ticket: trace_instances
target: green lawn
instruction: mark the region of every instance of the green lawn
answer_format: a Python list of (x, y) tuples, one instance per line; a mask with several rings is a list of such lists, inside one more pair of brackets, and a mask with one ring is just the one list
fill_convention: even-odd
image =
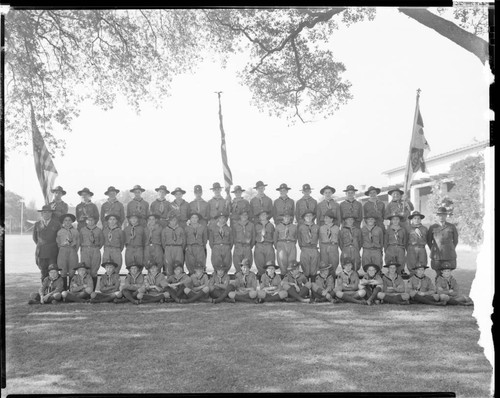
[[(29, 293), (37, 289), (38, 276), (34, 274), (6, 274), (7, 393), (157, 393), (331, 391), (454, 391), (459, 396), (488, 397), (492, 369), (478, 344), (479, 332), (470, 307), (428, 307), (419, 305), (403, 306), (380, 305), (371, 307), (349, 304), (315, 304), (273, 303), (258, 305), (239, 303), (214, 305), (207, 303), (184, 305), (175, 304), (117, 305), (63, 304), (59, 305), (31, 306), (26, 304)], [(467, 292), (474, 276), (474, 270), (459, 269), (454, 274)]]

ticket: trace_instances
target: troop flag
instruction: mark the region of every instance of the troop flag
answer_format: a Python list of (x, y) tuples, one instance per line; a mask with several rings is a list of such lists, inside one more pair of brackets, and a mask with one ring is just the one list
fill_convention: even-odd
[(35, 167), (46, 205), (50, 202), (52, 196), (51, 189), (53, 188), (55, 180), (58, 175), (58, 173), (53, 162), (50, 154), (47, 148), (39, 130), (36, 124), (35, 116), (33, 106), (31, 107), (33, 150)]
[(423, 129), (424, 125), (419, 106), (420, 89), (417, 90), (416, 107), (409, 153), (405, 172), (403, 192), (407, 193), (413, 179), (413, 175), (419, 171), (426, 172), (425, 157), (430, 150), (430, 146), (425, 138)]
[(229, 197), (230, 188), (233, 183), (232, 180), (232, 174), (228, 164), (227, 154), (226, 147), (225, 134), (223, 126), (223, 120), (221, 104), (221, 92), (217, 92), (218, 96), (219, 104), (219, 116), (221, 136), (221, 152), (223, 167), (224, 180), (225, 184), (225, 189)]

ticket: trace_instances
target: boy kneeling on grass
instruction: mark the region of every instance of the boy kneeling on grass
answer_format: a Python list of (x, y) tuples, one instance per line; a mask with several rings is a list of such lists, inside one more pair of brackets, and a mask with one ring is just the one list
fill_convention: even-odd
[(84, 303), (90, 299), (90, 295), (94, 289), (93, 288), (93, 279), (89, 273), (90, 267), (84, 262), (79, 262), (75, 267), (77, 274), (72, 277), (69, 290), (62, 292), (62, 300), (65, 302), (75, 302)]
[(94, 303), (113, 302), (115, 298), (121, 298), (122, 294), (120, 291), (120, 277), (118, 273), (119, 265), (111, 261), (105, 262), (101, 265), (105, 270), (105, 274), (101, 276), (100, 281), (99, 288), (100, 292), (95, 291), (91, 293), (90, 303)]
[(180, 303), (180, 299), (186, 298), (184, 291), (184, 288), (191, 286), (191, 278), (184, 272), (184, 268), (183, 264), (179, 261), (174, 261), (172, 264), (173, 270), (173, 274), (167, 277), (166, 297), (174, 300), (175, 302)]
[(209, 278), (205, 270), (205, 265), (201, 262), (197, 262), (194, 267), (194, 274), (190, 276), (191, 281), (190, 286), (184, 287), (184, 293), (187, 297), (187, 299), (181, 299), (178, 301), (182, 304), (188, 303), (192, 303), (196, 301), (200, 301), (203, 299), (208, 298), (209, 288)]
[(140, 287), (138, 291), (137, 298), (140, 304), (145, 303), (150, 303), (155, 302), (164, 303), (166, 296), (164, 292), (167, 285), (167, 282), (164, 274), (160, 272), (160, 267), (156, 261), (150, 261), (146, 266), (148, 272), (144, 279), (144, 285)]
[(209, 281), (209, 295), (212, 303), (216, 304), (221, 302), (227, 299), (229, 292), (235, 288), (230, 282), (231, 280), (225, 269), (221, 267), (217, 267), (215, 271), (212, 275)]
[(425, 269), (429, 268), (427, 265), (418, 263), (413, 266), (411, 271), (415, 273), (408, 279), (408, 288), (411, 302), (416, 303), (441, 306), (446, 304), (446, 302), (442, 300), (440, 302), (439, 296), (436, 292), (431, 279), (425, 275)]
[(37, 293), (32, 293), (28, 302), (28, 304), (58, 304), (62, 298), (61, 293), (63, 292), (64, 286), (63, 278), (59, 274), (60, 270), (56, 264), (50, 264), (48, 267), (48, 276), (43, 279), (42, 284)]
[(377, 294), (377, 298), (385, 303), (396, 304), (401, 304), (405, 305), (409, 304), (410, 295), (405, 292), (405, 284), (402, 276), (396, 271), (402, 267), (396, 260), (390, 260), (384, 267), (388, 268), (387, 274), (383, 274), (382, 278), (383, 282), (382, 292)]
[(300, 267), (300, 263), (292, 259), (287, 268), (288, 272), (284, 277), (282, 281), (282, 288), (286, 291), (288, 296), (286, 300), (288, 302), (298, 301), (302, 303), (309, 303), (311, 298), (307, 298), (311, 284), (307, 279), (305, 275), (301, 272)]
[(268, 302), (281, 301), (287, 297), (287, 292), (281, 289), (281, 279), (280, 275), (276, 274), (277, 265), (273, 262), (269, 262), (265, 267), (266, 273), (262, 275), (261, 280), (260, 288), (257, 292), (258, 299), (258, 303)]
[(358, 272), (353, 270), (354, 263), (353, 259), (346, 257), (342, 257), (342, 266), (343, 270), (337, 275), (336, 284), (334, 290), (337, 298), (345, 302), (349, 302), (358, 304), (362, 304), (366, 303), (361, 299), (366, 295), (366, 291), (359, 284), (359, 277)]
[(365, 297), (367, 297), (366, 302), (367, 305), (371, 305), (374, 303), (378, 304), (381, 302), (377, 298), (378, 293), (382, 292), (383, 285), (383, 281), (380, 275), (380, 267), (376, 264), (371, 263), (363, 265), (363, 269), (365, 273), (363, 277), (359, 283), (360, 287), (364, 288), (366, 292)]
[(250, 270), (251, 266), (248, 259), (244, 258), (241, 263), (240, 266), (241, 271), (235, 274), (235, 279), (231, 283), (234, 287), (233, 291), (229, 292), (228, 296), (233, 302), (238, 301), (252, 303), (257, 303), (256, 299), (257, 297), (257, 287), (258, 283), (256, 274)]
[[(319, 275), (316, 276), (314, 283), (312, 283), (311, 292), (312, 293), (311, 302), (326, 302), (328, 301), (333, 303), (335, 295), (334, 288), (334, 277), (330, 274), (330, 270), (333, 268), (333, 264), (327, 264), (323, 262), (320, 262), (319, 269)], [(329, 217), (325, 215), (326, 221)]]
[(131, 302), (136, 305), (140, 304), (138, 296), (140, 290), (144, 285), (144, 276), (142, 273), (143, 266), (135, 263), (126, 265), (126, 267), (129, 271), (129, 273), (126, 277), (121, 291), (124, 298), (115, 298), (114, 301), (116, 303), (126, 303), (127, 301)]
[(469, 306), (473, 305), (473, 301), (467, 296), (463, 295), (459, 293), (459, 287), (457, 282), (455, 278), (451, 275), (452, 269), (454, 269), (452, 264), (448, 262), (444, 262), (440, 264), (441, 276), (438, 276), (436, 280), (437, 293), (439, 294), (440, 300), (446, 302), (447, 305), (458, 305)]

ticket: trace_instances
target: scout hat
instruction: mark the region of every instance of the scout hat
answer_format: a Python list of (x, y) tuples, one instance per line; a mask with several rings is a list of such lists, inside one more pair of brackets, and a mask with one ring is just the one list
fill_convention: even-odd
[(415, 270), (419, 268), (422, 268), (426, 269), (430, 267), (426, 266), (428, 265), (422, 264), (418, 262), (414, 267), (414, 271)]
[(142, 270), (144, 266), (142, 264), (138, 264), (134, 262), (132, 264), (126, 265), (126, 269), (130, 270), (131, 267), (134, 266), (138, 267), (139, 271), (143, 271)]
[(335, 219), (336, 217), (335, 213), (331, 210), (328, 210), (324, 215), (324, 217), (328, 217), (332, 219)]
[(301, 218), (303, 218), (304, 219), (307, 214), (312, 214), (314, 217), (314, 212), (311, 210), (307, 210), (303, 212), (301, 216)]
[(153, 266), (157, 266), (159, 270), (160, 266), (157, 262), (153, 260), (154, 261), (149, 261), (145, 264), (145, 268), (148, 270)]
[(323, 262), (322, 262), (319, 264), (318, 273), (323, 270), (327, 270), (333, 267), (333, 264), (327, 264)]
[(269, 219), (270, 216), (268, 211), (266, 210), (262, 210), (255, 215), (258, 217), (263, 213), (266, 213), (267, 218)]
[(132, 214), (128, 216), (127, 215), (127, 219), (131, 220), (129, 219), (133, 217), (138, 217), (136, 218), (141, 219), (142, 217), (142, 215), (138, 213), (134, 213)]
[(402, 196), (404, 193), (401, 189), (397, 188), (393, 188), (395, 189), (392, 189), (388, 191), (388, 195), (392, 195), (392, 193), (397, 192), (399, 192)]
[(194, 193), (202, 193), (203, 191), (201, 185), (195, 185), (194, 188)]
[(148, 220), (150, 216), (151, 217), (155, 217), (156, 220), (159, 220), (161, 218), (160, 215), (159, 215), (155, 213), (152, 213), (148, 215), (147, 218)]
[(303, 192), (307, 190), (312, 190), (312, 189), (309, 184), (303, 184), (301, 191)]
[(376, 265), (378, 264), (369, 263), (362, 266), (364, 272), (368, 272), (367, 271), (369, 267), (374, 267), (376, 270), (376, 272), (380, 272), (380, 266)]
[(222, 211), (218, 212), (215, 216), (214, 219), (217, 219), (221, 217), (226, 217), (226, 218), (228, 217), (228, 213), (224, 211)]
[(278, 268), (276, 264), (272, 261), (269, 261), (269, 263), (268, 261), (264, 267), (266, 269), (270, 267), (274, 267), (276, 269)]
[(182, 263), (179, 261), (174, 261), (173, 266), (173, 268), (174, 270), (179, 267), (184, 271), (184, 267)]
[(76, 221), (76, 217), (72, 214), (69, 213), (62, 215), (59, 219), (62, 224), (64, 220), (67, 217), (69, 217), (73, 223), (74, 222)]
[(134, 187), (129, 191), (131, 192), (135, 192), (137, 190), (141, 190), (139, 191), (143, 192), (146, 190), (139, 185), (134, 185)]
[(288, 187), (286, 183), (283, 183), (275, 190), (280, 191), (283, 189), (286, 189), (287, 191), (291, 189), (292, 188)]
[(373, 186), (371, 186), (365, 191), (365, 195), (369, 197), (370, 191), (375, 190), (377, 192), (377, 196), (381, 191), (382, 190)]
[(91, 267), (84, 262), (81, 262), (77, 264), (72, 268), (75, 270), (79, 269), (80, 268), (91, 269)]
[(257, 181), (257, 182), (254, 188), (255, 189), (260, 188), (258, 187), (264, 186), (264, 187), (268, 185), (266, 184), (265, 184), (261, 181)]
[(101, 267), (106, 268), (107, 265), (111, 265), (115, 267), (115, 269), (120, 266), (114, 262), (110, 261), (108, 261), (101, 264)]
[(121, 192), (113, 186), (109, 186), (105, 193), (103, 194), (107, 195), (111, 192), (109, 191), (115, 191), (117, 193)]
[(350, 264), (354, 266), (354, 260), (350, 257), (342, 257), (341, 264), (343, 268), (345, 265)]
[(366, 220), (369, 218), (371, 218), (376, 219), (377, 217), (374, 213), (368, 212), (364, 217), (365, 221)]
[(441, 214), (447, 214), (449, 213), (447, 209), (444, 207), (439, 207), (437, 210), (436, 214), (438, 215)]
[(398, 267), (402, 265), (398, 263), (396, 258), (394, 258), (390, 260), (382, 267), (387, 267), (387, 268), (392, 265), (394, 265)]
[(346, 219), (351, 218), (355, 219), (355, 217), (351, 214), (345, 214), (345, 216), (344, 214), (342, 218), (345, 222)]
[(170, 190), (169, 192), (165, 185), (161, 185), (157, 188), (155, 188), (156, 193), (157, 192), (161, 190), (163, 190), (167, 193), (166, 194), (170, 193)]
[(50, 205), (44, 205), (41, 210), (36, 210), (39, 212), (49, 211), (52, 212), (54, 211)]
[(241, 186), (239, 185), (237, 185), (235, 186), (233, 191), (231, 191), (231, 193), (242, 192), (243, 192), (243, 190)]
[(87, 193), (89, 196), (93, 196), (95, 194), (88, 189), (89, 188), (84, 187), (83, 189), (77, 192), (80, 197), (83, 193)]
[(58, 268), (57, 264), (55, 264), (53, 263), (48, 266), (48, 271), (52, 271), (54, 270), (59, 272), (62, 269)]
[(180, 193), (184, 194), (187, 192), (182, 189), (183, 188), (178, 187), (176, 188), (175, 189), (175, 190), (170, 193), (173, 195), (174, 195), (178, 192), (182, 192)]
[(287, 267), (287, 271), (290, 271), (296, 269), (300, 267), (300, 262), (296, 261), (297, 260), (292, 260)]
[(110, 216), (111, 217), (115, 217), (119, 223), (121, 221), (121, 217), (119, 215), (113, 214), (109, 214), (104, 217), (105, 221), (109, 221)]
[(413, 217), (418, 216), (422, 219), (423, 219), (426, 217), (418, 211), (413, 211), (411, 215), (407, 217), (409, 218), (407, 219), (410, 219), (410, 221)]
[(403, 215), (399, 213), (393, 213), (391, 214), (385, 219), (390, 220), (394, 217), (398, 217), (401, 220), (403, 217)]
[(320, 190), (320, 194), (323, 195), (325, 191), (326, 190), (328, 189), (332, 191), (332, 193), (333, 195), (336, 191), (336, 189), (328, 185), (327, 185)]
[(212, 188), (209, 189), (213, 190), (218, 189), (222, 189), (222, 187), (219, 182), (215, 182), (214, 184), (213, 182)]
[(200, 213), (196, 212), (192, 212), (191, 214), (190, 212), (189, 218), (190, 218), (195, 215), (197, 216), (200, 221), (203, 218)]
[(62, 195), (65, 195), (66, 193), (66, 191), (60, 186), (56, 186), (55, 188), (51, 189), (52, 194), (53, 193), (58, 192), (56, 191), (62, 192)]
[(344, 191), (343, 189), (343, 192), (354, 191), (355, 191), (355, 192), (359, 190), (355, 189), (353, 185), (348, 185)]

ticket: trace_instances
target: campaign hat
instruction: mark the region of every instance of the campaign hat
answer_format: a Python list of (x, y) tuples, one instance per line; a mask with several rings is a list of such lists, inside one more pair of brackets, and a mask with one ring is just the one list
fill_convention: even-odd
[(112, 216), (116, 218), (119, 223), (121, 221), (121, 217), (119, 215), (115, 214), (108, 214), (104, 217), (105, 221), (109, 221), (109, 218)]
[(377, 195), (380, 194), (381, 190), (380, 188), (377, 188), (373, 186), (371, 186), (365, 191), (365, 195), (368, 196), (369, 196), (370, 191), (375, 190), (377, 193)]
[(112, 261), (108, 261), (103, 263), (102, 262), (101, 267), (106, 268), (107, 265), (111, 265), (115, 267), (115, 269), (120, 266), (118, 264)]
[(77, 192), (80, 197), (83, 193), (87, 193), (89, 196), (93, 196), (94, 194), (94, 193), (90, 191), (87, 187), (84, 187), (83, 189)]
[(399, 192), (402, 196), (404, 193), (401, 189), (397, 188), (394, 188), (388, 191), (388, 195), (392, 195), (395, 192)]
[(72, 214), (68, 213), (67, 214), (63, 214), (59, 219), (61, 223), (61, 225), (66, 217), (70, 217), (73, 223), (74, 222), (76, 221), (76, 217)]
[(287, 186), (287, 184), (285, 183), (283, 183), (275, 190), (280, 191), (283, 189), (290, 190), (291, 188)]
[(355, 192), (359, 190), (355, 189), (353, 185), (347, 185), (346, 189), (344, 190), (343, 191), (343, 192), (354, 191), (355, 191)]
[(243, 192), (243, 190), (241, 186), (240, 185), (236, 185), (231, 193), (234, 193), (239, 191)]
[(44, 205), (43, 204), (42, 209), (36, 211), (41, 212), (48, 211), (52, 212), (54, 211), (50, 205)]
[(257, 183), (255, 185), (254, 189), (256, 189), (262, 186), (264, 186), (264, 187), (268, 185), (269, 184), (264, 184), (263, 181), (257, 181)]
[(53, 193), (58, 191), (63, 193), (61, 194), (64, 195), (66, 194), (66, 191), (60, 186), (56, 186), (55, 188), (51, 189), (52, 194)]
[(175, 195), (175, 193), (180, 192), (183, 194), (184, 194), (187, 192), (182, 189), (183, 188), (178, 187), (174, 189), (171, 193), (173, 195)]
[(53, 263), (48, 266), (48, 271), (52, 271), (54, 270), (59, 272), (60, 271), (62, 270), (56, 265), (58, 264)]
[(413, 211), (411, 215), (407, 217), (409, 218), (407, 219), (410, 219), (410, 221), (413, 217), (418, 216), (422, 219), (426, 218), (424, 217), (426, 216), (422, 214), (418, 211)]
[(129, 191), (131, 192), (135, 192), (137, 190), (141, 190), (139, 191), (143, 192), (146, 190), (139, 185), (134, 185), (134, 187)]
[(312, 190), (311, 186), (309, 185), (311, 184), (306, 184), (308, 183), (304, 184), (303, 185), (301, 191)]
[(164, 190), (167, 194), (170, 193), (165, 185), (161, 185), (157, 188), (155, 188), (156, 193), (157, 192), (161, 190)]
[(215, 182), (212, 184), (212, 188), (209, 189), (213, 190), (218, 189), (222, 189), (222, 187), (219, 182)]
[(367, 271), (370, 266), (375, 268), (376, 270), (376, 272), (380, 272), (380, 268), (381, 269), (379, 265), (371, 263), (369, 263), (362, 266), (362, 267), (364, 271), (364, 272), (368, 272)]
[(104, 195), (108, 195), (110, 191), (116, 191), (114, 192), (118, 193), (121, 191), (119, 190), (113, 186), (109, 186), (106, 191), (105, 193), (104, 191)]

